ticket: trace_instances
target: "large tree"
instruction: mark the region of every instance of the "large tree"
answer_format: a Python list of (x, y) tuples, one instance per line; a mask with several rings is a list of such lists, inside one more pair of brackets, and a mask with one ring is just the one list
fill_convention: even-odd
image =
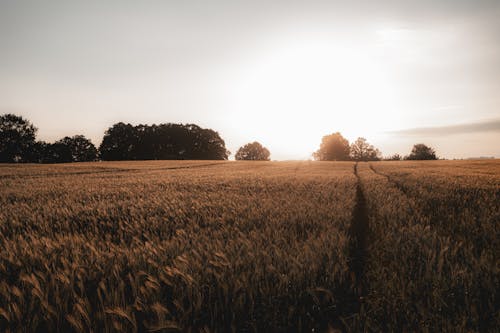
[(240, 147), (235, 155), (235, 160), (259, 160), (270, 161), (270, 152), (267, 148), (263, 146), (258, 142), (252, 142)]
[(57, 163), (59, 158), (55, 150), (54, 144), (48, 143), (44, 141), (36, 141), (31, 151), (30, 160), (31, 162), (42, 163)]
[(424, 144), (420, 143), (421, 144), (415, 144), (412, 149), (410, 155), (406, 157), (406, 159), (411, 160), (436, 160), (437, 158), (436, 154), (434, 149)]
[(365, 138), (359, 137), (355, 142), (351, 144), (350, 151), (350, 155), (352, 160), (359, 161), (373, 161), (380, 160), (381, 152), (373, 146), (374, 145), (369, 144)]
[(133, 126), (129, 124), (119, 123), (109, 128), (106, 132), (99, 150), (103, 160), (140, 160), (163, 159), (193, 159), (216, 160), (227, 159), (230, 153), (225, 147), (225, 143), (218, 133), (210, 129), (205, 129), (193, 124), (175, 124), (143, 125)]
[(100, 157), (104, 160), (129, 160), (133, 159), (131, 154), (132, 150), (137, 144), (136, 129), (131, 124), (127, 124), (120, 122), (115, 124), (106, 131), (102, 142), (99, 148)]
[(31, 161), (42, 163), (61, 163), (78, 162), (93, 161), (97, 160), (97, 150), (90, 140), (89, 140), (82, 135), (78, 135), (71, 137), (65, 137), (51, 144), (41, 141), (36, 142), (32, 151)]
[(224, 140), (220, 137), (218, 133), (210, 129), (203, 129), (196, 125), (192, 125), (191, 131), (193, 140), (191, 148), (191, 159), (228, 159), (230, 152), (226, 149)]
[(57, 162), (78, 162), (95, 161), (97, 158), (97, 150), (93, 143), (82, 135), (76, 135), (72, 137), (65, 137), (58, 141), (53, 144), (53, 149), (58, 156)]
[(349, 160), (350, 149), (348, 140), (343, 137), (339, 132), (337, 132), (332, 134), (324, 136), (321, 143), (319, 150), (314, 153), (313, 156), (316, 160), (325, 161), (342, 161)]
[(0, 116), (0, 162), (26, 162), (30, 161), (33, 147), (35, 143), (35, 136), (37, 129), (27, 120), (19, 116), (12, 114), (7, 114)]

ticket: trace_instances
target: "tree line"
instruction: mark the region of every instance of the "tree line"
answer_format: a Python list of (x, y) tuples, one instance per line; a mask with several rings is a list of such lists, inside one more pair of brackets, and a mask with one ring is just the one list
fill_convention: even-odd
[(0, 115), (0, 162), (60, 163), (65, 162), (80, 162), (102, 160), (137, 160), (168, 159), (223, 160), (227, 159), (230, 153), (225, 147), (225, 143), (218, 133), (210, 129), (205, 129), (193, 124), (179, 124), (139, 125), (135, 126), (120, 122), (107, 129), (99, 149), (88, 139), (81, 135), (63, 138), (53, 143), (49, 143), (42, 141), (36, 141), (37, 128), (26, 119), (12, 114)]
[[(67, 136), (53, 143), (36, 140), (37, 128), (28, 120), (13, 114), (0, 115), (0, 162), (7, 163), (23, 162), (28, 163), (51, 163), (80, 162), (102, 160), (226, 160), (231, 153), (225, 148), (225, 142), (215, 130), (206, 129), (194, 124), (176, 124), (170, 123), (155, 125), (133, 125), (120, 122), (113, 125), (106, 130), (102, 142), (98, 148), (88, 139), (84, 135)], [(327, 160), (345, 161), (347, 160), (364, 161), (381, 160), (381, 152), (363, 138), (358, 138), (352, 145), (338, 132), (323, 137), (319, 150), (313, 154), (314, 159), (322, 161)], [(270, 151), (258, 142), (253, 142), (240, 147), (235, 155), (235, 160), (270, 160)], [(437, 159), (433, 149), (422, 144), (417, 144), (405, 159)], [(396, 160), (404, 159), (397, 154), (388, 159)]]
[(410, 154), (404, 157), (398, 154), (386, 158), (382, 158), (381, 152), (371, 144), (369, 144), (365, 138), (360, 137), (351, 144), (349, 144), (349, 141), (338, 132), (324, 136), (319, 149), (313, 153), (313, 157), (317, 160), (324, 161), (377, 161), (382, 159), (387, 160), (436, 160), (437, 157), (434, 149), (424, 144), (420, 143), (414, 145)]
[(193, 124), (174, 124), (170, 123), (157, 125), (140, 125), (134, 126), (120, 122), (112, 126), (106, 131), (102, 142), (99, 148), (100, 158), (104, 160), (187, 160), (224, 160), (228, 159), (230, 152), (226, 149), (224, 140), (220, 137), (218, 133), (210, 129), (205, 129)]

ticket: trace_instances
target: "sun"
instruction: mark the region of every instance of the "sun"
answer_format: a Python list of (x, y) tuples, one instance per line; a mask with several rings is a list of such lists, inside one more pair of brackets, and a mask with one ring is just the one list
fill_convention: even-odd
[(278, 151), (285, 155), (294, 154), (296, 158), (306, 158), (318, 147), (321, 136), (338, 130), (352, 140), (359, 136), (372, 136), (391, 125), (395, 110), (393, 99), (393, 88), (386, 74), (366, 49), (361, 47), (338, 46), (330, 42), (317, 42), (310, 41), (277, 46), (260, 54), (245, 65), (232, 82), (230, 102), (234, 113), (228, 118), (235, 124), (240, 124), (239, 133), (242, 137), (249, 136), (253, 139), (257, 139), (268, 145), (272, 151)]

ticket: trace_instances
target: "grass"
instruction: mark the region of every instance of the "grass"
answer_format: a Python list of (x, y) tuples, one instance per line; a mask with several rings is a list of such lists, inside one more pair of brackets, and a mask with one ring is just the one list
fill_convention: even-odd
[[(494, 331), (500, 324), (499, 275), (500, 161), (428, 162), (386, 162), (360, 163), (354, 175), (354, 162), (227, 162), (205, 161), (145, 161), (86, 163), (59, 165), (0, 165), (0, 331), (123, 332), (150, 331), (332, 331)], [(363, 229), (352, 233), (353, 216), (359, 216), (360, 199), (368, 219)], [(357, 240), (361, 237), (364, 241), (362, 252)]]

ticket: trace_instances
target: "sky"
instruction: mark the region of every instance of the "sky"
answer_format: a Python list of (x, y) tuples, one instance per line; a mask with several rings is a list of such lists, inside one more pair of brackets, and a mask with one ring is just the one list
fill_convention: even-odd
[(192, 123), (218, 131), (233, 155), (245, 143), (258, 141), (270, 149), (272, 160), (309, 159), (324, 135), (339, 131), (351, 142), (364, 136), (387, 156), (397, 153), (408, 154), (415, 143), (425, 143), (435, 148), (439, 156), (449, 159), (500, 155), (500, 1), (431, 0), (353, 1), (288, 0), (138, 1), (74, 1), (0, 0), (0, 114), (13, 113), (28, 118), (38, 129), (38, 139), (51, 142), (68, 135), (83, 134), (99, 146), (106, 129), (119, 121), (135, 124)]

